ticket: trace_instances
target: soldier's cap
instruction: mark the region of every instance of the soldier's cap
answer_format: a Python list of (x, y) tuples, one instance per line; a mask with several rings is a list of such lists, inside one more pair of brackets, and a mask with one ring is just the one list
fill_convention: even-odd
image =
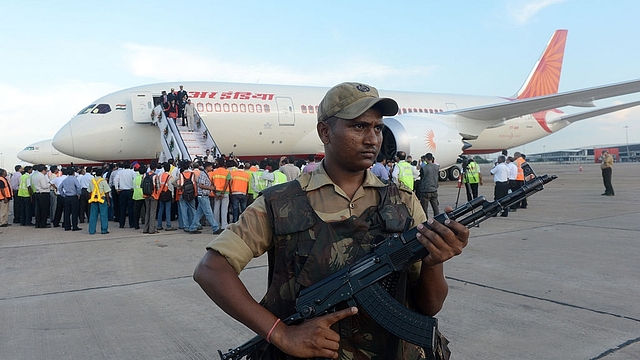
[(358, 117), (371, 108), (375, 106), (381, 111), (382, 116), (391, 116), (397, 114), (398, 110), (398, 105), (396, 101), (390, 98), (380, 98), (377, 89), (371, 86), (360, 83), (350, 82), (346, 82), (335, 86), (326, 93), (319, 105), (317, 116), (318, 122), (322, 122), (334, 116), (342, 119), (351, 120)]

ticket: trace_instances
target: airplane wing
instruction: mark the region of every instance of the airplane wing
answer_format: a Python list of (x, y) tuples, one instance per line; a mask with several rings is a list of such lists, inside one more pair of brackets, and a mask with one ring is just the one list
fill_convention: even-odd
[(569, 121), (571, 123), (590, 118), (602, 115), (640, 105), (640, 101), (635, 101), (633, 102), (625, 103), (617, 105), (604, 108), (601, 108), (585, 112), (575, 114), (565, 115), (559, 118), (559, 120)]
[[(542, 111), (566, 106), (582, 104), (581, 106), (591, 106), (592, 101), (640, 92), (640, 79), (635, 80), (585, 89), (561, 93), (500, 103), (450, 111), (442, 114), (452, 114), (475, 120), (487, 121), (491, 120), (498, 121), (502, 121), (517, 117)], [(602, 114), (592, 115), (595, 116)]]

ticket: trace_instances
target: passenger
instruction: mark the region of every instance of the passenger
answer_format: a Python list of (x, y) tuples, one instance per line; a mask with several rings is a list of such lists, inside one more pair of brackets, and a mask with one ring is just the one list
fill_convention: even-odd
[[(184, 107), (184, 114), (186, 118), (186, 125), (183, 118), (182, 122), (182, 126), (186, 126), (188, 127), (188, 131), (191, 132), (195, 131), (195, 113), (196, 115), (195, 105), (193, 104), (192, 103), (190, 99), (188, 99), (185, 106)], [(209, 151), (209, 149), (206, 150)]]

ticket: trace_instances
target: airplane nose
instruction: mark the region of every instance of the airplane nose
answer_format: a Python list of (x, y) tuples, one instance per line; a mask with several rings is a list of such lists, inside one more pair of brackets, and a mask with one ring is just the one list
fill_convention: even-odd
[(59, 151), (67, 155), (75, 156), (74, 151), (73, 135), (71, 126), (68, 122), (56, 133), (52, 141), (52, 145)]

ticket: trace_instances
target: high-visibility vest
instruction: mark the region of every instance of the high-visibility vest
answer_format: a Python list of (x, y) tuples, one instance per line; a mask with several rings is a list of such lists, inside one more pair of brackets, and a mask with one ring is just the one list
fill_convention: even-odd
[(399, 171), (398, 176), (398, 181), (404, 184), (412, 190), (413, 190), (414, 184), (412, 168), (412, 165), (404, 160), (397, 163)]
[(273, 172), (275, 178), (274, 179), (273, 185), (281, 184), (287, 182), (287, 178), (285, 174), (279, 170), (277, 170)]
[(216, 189), (216, 194), (229, 194), (229, 187), (225, 188), (226, 181), (228, 176), (230, 172), (226, 168), (220, 167), (213, 171), (211, 176), (213, 185)]
[(93, 189), (90, 195), (90, 197), (88, 201), (90, 203), (96, 202), (100, 203), (104, 203), (105, 192), (101, 191), (99, 185), (104, 179), (100, 177), (97, 181), (95, 178), (91, 180), (93, 184)]
[(0, 200), (10, 200), (12, 197), (12, 191), (9, 182), (4, 177), (0, 177), (0, 182), (1, 182), (3, 186), (1, 186), (0, 191)]
[(516, 178), (517, 181), (524, 181), (524, 172), (521, 166), (527, 160), (525, 160), (521, 157), (518, 158), (514, 160), (517, 166), (518, 170)]
[(21, 197), (30, 197), (30, 195), (28, 187), (28, 181), (30, 178), (30, 174), (29, 174), (25, 172), (20, 178), (20, 182), (18, 192), (18, 196)]
[(168, 186), (169, 182), (170, 174), (166, 172), (164, 172), (160, 174), (159, 178), (158, 191), (157, 190), (158, 196), (158, 200), (161, 192), (168, 190)]
[(468, 165), (466, 175), (467, 176), (463, 177), (463, 182), (473, 184), (479, 183), (479, 168), (478, 164), (474, 162), (469, 162)]
[(250, 179), (252, 190), (253, 190), (253, 194), (257, 195), (259, 193), (263, 190), (272, 185), (268, 180), (262, 178), (262, 174), (263, 175), (265, 170), (260, 169), (258, 171), (251, 173), (251, 181)]
[(243, 170), (237, 169), (231, 172), (232, 181), (231, 179), (231, 193), (242, 193), (247, 194), (250, 177), (250, 174)]
[(138, 174), (134, 179), (133, 186), (133, 197), (132, 195), (133, 200), (143, 200), (144, 198), (143, 191), (141, 187), (143, 176), (142, 174)]

